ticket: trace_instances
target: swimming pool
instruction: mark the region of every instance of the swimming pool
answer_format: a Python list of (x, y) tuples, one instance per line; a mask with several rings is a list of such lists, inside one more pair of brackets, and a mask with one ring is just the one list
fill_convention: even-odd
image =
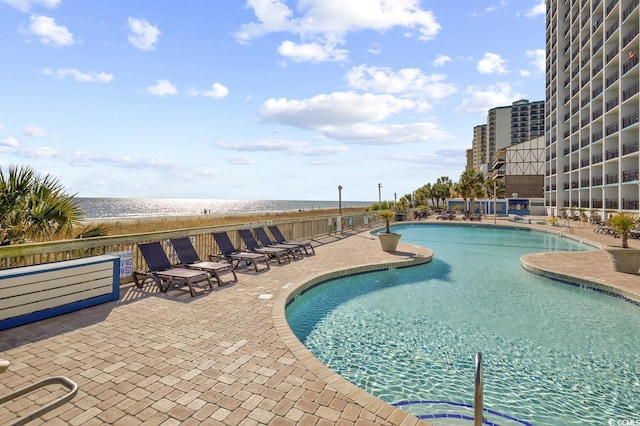
[[(523, 254), (553, 250), (589, 250), (588, 246), (555, 235), (527, 230), (481, 226), (428, 225), (399, 225), (393, 229), (403, 234), (402, 241), (434, 249), (434, 260), (429, 264), (408, 268), (356, 275), (329, 281), (301, 293), (287, 308), (287, 320), (296, 335), (317, 358), (346, 379), (384, 401), (446, 401), (464, 404), (473, 404), (474, 355), (483, 352), (485, 407), (537, 425), (606, 424), (608, 420), (635, 419), (640, 411), (640, 332), (640, 307), (620, 299), (530, 274), (521, 267), (519, 259)], [(440, 403), (401, 407), (416, 415), (444, 411)]]

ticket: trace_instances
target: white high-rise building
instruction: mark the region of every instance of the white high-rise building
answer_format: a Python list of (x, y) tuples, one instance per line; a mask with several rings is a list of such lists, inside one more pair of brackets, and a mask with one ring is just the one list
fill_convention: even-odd
[(545, 205), (549, 213), (557, 215), (560, 208), (581, 208), (603, 214), (609, 210), (622, 210), (639, 212), (640, 184), (639, 113), (640, 109), (639, 22), (640, 14), (638, 0), (546, 0), (546, 65), (545, 143), (546, 147), (545, 182)]

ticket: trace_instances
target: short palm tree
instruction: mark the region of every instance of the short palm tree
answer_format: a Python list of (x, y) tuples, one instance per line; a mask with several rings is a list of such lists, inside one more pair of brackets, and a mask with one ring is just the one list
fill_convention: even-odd
[(9, 165), (6, 175), (0, 167), (0, 245), (9, 245), (42, 240), (71, 231), (74, 225), (78, 225), (84, 216), (82, 209), (75, 203), (73, 195), (68, 195), (57, 179), (49, 175), (42, 177), (29, 166), (23, 166)]

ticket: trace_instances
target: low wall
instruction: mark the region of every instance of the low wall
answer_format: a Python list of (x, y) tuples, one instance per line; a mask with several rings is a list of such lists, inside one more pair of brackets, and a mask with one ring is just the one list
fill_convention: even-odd
[(17, 326), (107, 302), (119, 300), (119, 286), (120, 260), (117, 256), (102, 255), (73, 260), (15, 268), (0, 271), (0, 330)]

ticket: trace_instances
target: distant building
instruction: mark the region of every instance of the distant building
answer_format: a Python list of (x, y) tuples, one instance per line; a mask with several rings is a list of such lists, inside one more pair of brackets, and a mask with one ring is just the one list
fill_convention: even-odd
[(487, 124), (483, 124), (474, 127), (473, 131), (472, 152), (472, 168), (475, 170), (480, 171), (483, 163), (487, 162), (488, 141), (487, 136)]
[(543, 198), (544, 190), (545, 146), (545, 139), (543, 135), (535, 138), (501, 149), (495, 155), (490, 176), (503, 182), (505, 186), (505, 192), (507, 196), (530, 198)]
[(640, 148), (639, 144), (640, 126), (640, 77), (639, 56), (640, 47), (639, 26), (640, 16), (638, 0), (584, 0), (580, 1), (546, 0), (546, 128), (545, 205), (549, 214), (558, 214), (558, 209), (572, 207), (597, 210), (604, 216), (605, 210), (623, 210), (640, 212)]
[(495, 153), (499, 150), (514, 144), (518, 144), (527, 140), (544, 135), (544, 101), (529, 102), (528, 100), (523, 99), (513, 102), (511, 106), (502, 106), (490, 109), (487, 118), (488, 146), (487, 155), (485, 160), (488, 164), (492, 164)]
[(473, 151), (472, 149), (468, 149), (467, 151), (466, 149), (466, 165), (465, 170), (472, 170), (473, 168)]

